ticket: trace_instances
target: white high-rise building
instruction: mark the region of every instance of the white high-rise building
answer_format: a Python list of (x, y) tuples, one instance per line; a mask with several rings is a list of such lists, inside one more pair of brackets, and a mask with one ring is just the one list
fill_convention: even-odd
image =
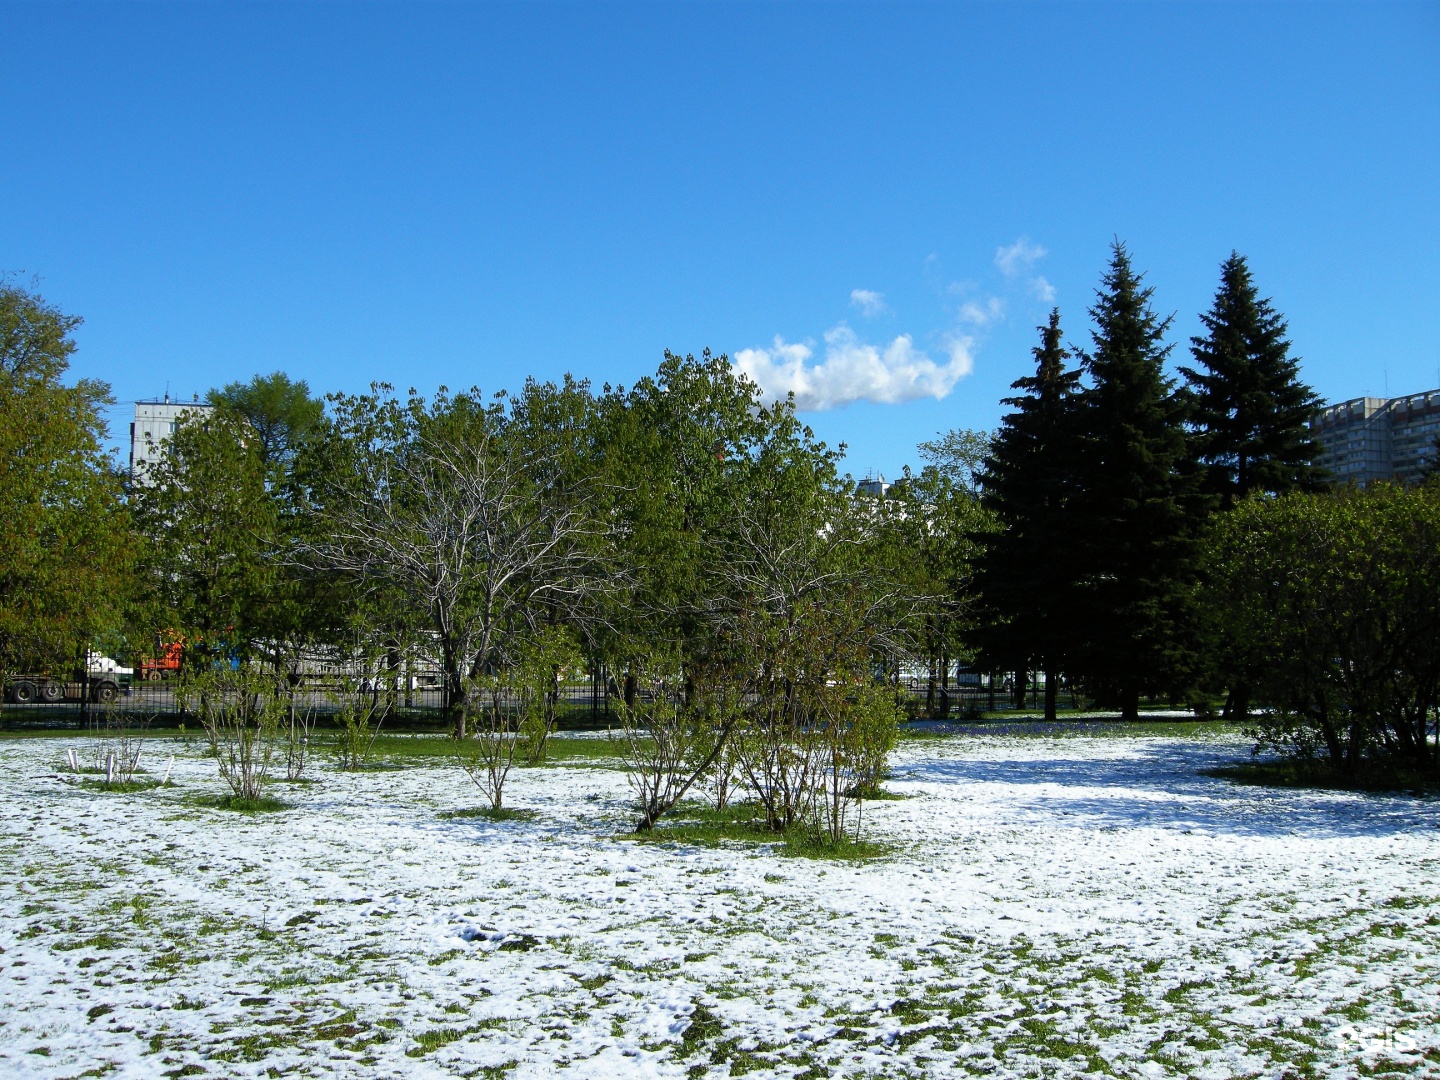
[(134, 421), (130, 425), (131, 446), (130, 455), (130, 474), (133, 482), (143, 483), (148, 466), (164, 456), (163, 444), (174, 431), (178, 420), (187, 413), (197, 411), (208, 411), (214, 407), (199, 401), (198, 396), (191, 402), (171, 402), (168, 392), (162, 400), (136, 401)]
[(1412, 484), (1420, 480), (1435, 457), (1435, 437), (1440, 434), (1440, 389), (1397, 398), (1359, 398), (1322, 408), (1312, 422), (1312, 433), (1323, 446), (1317, 463), (1328, 470), (1335, 483), (1353, 482), (1361, 486), (1377, 481), (1397, 480)]

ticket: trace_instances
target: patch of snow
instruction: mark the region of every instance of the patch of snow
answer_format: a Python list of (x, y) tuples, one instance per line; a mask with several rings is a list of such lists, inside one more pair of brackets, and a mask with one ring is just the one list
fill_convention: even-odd
[(537, 811), (530, 821), (440, 816), (477, 800), (461, 770), (441, 764), (355, 774), (321, 773), (313, 786), (274, 786), (296, 809), (252, 818), (200, 807), (192, 797), (219, 791), (213, 763), (176, 740), (153, 753), (175, 753), (174, 787), (116, 796), (64, 783), (59, 763), (78, 740), (32, 739), (0, 742), (0, 1073), (61, 1077), (101, 1068), (118, 1077), (151, 1077), (195, 1066), (214, 1076), (452, 1077), (513, 1065), (512, 1077), (725, 1075), (741, 1059), (755, 1077), (961, 1074), (1083, 1076), (1103, 1069), (1130, 1077), (1276, 1075), (1308, 1053), (1319, 1075), (1350, 1078), (1384, 1058), (1420, 1075), (1437, 1069), (1440, 920), (1440, 802), (1417, 798), (1240, 787), (1199, 773), (1247, 753), (1239, 740), (1124, 735), (1032, 737), (979, 734), (903, 742), (889, 787), (907, 799), (865, 805), (865, 833), (896, 848), (884, 861), (854, 864), (788, 859), (771, 847), (698, 847), (621, 839), (634, 817), (623, 772), (572, 765), (516, 770), (507, 791), (511, 804)]

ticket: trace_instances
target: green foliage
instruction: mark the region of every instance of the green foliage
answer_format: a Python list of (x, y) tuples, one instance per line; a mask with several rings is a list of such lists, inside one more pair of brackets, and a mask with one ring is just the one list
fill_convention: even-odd
[(814, 692), (816, 708), (807, 728), (798, 733), (803, 741), (816, 744), (820, 751), (820, 765), (804, 823), (810, 832), (830, 844), (844, 843), (858, 837), (863, 799), (873, 797), (888, 771), (888, 760), (898, 738), (898, 726), (904, 715), (889, 688), (861, 682), (849, 685), (829, 681)]
[(925, 710), (931, 716), (947, 716), (950, 710), (948, 675), (956, 658), (966, 656), (965, 635), (974, 621), (973, 569), (979, 549), (978, 538), (994, 529), (994, 515), (978, 501), (971, 489), (940, 467), (926, 467), (917, 477), (907, 469), (882, 500), (865, 505), (871, 516), (869, 533), (858, 558), (873, 586), (871, 593), (885, 596), (884, 610), (875, 613), (889, 627), (878, 643), (892, 676), (900, 659), (925, 662), (929, 669)]
[(1092, 351), (1079, 353), (1090, 384), (1077, 395), (1074, 491), (1068, 513), (1077, 605), (1085, 617), (1076, 622), (1068, 665), (1100, 700), (1119, 704), (1128, 720), (1136, 717), (1141, 692), (1182, 690), (1194, 677), (1191, 601), (1196, 541), (1206, 510), (1184, 428), (1185, 404), (1162, 371), (1169, 347), (1162, 341), (1169, 324), (1151, 310), (1152, 289), (1144, 288), (1123, 245), (1117, 243), (1091, 315), (1095, 322)]
[(562, 626), (546, 626), (514, 643), (514, 680), (520, 715), (518, 729), (522, 744), (521, 749), (526, 764), (537, 765), (545, 761), (550, 738), (555, 730), (558, 699), (561, 685), (580, 665), (581, 655), (570, 628)]
[(338, 707), (333, 717), (339, 729), (335, 743), (339, 767), (343, 770), (351, 771), (363, 768), (369, 760), (384, 719), (393, 712), (397, 697), (394, 676), (384, 671), (379, 657), (367, 656), (364, 649), (357, 649), (360, 657), (361, 674), (345, 675), (329, 696)]
[(561, 387), (530, 382), (517, 400), (500, 395), (487, 404), (476, 391), (453, 395), (442, 389), (432, 402), (413, 394), (401, 402), (383, 385), (368, 395), (332, 397), (334, 423), (301, 455), (296, 500), (316, 521), (296, 556), (319, 572), (342, 577), (362, 600), (371, 624), (390, 629), (423, 629), (433, 645), (460, 734), (464, 734), (466, 694), (487, 669), (503, 662), (497, 654), (505, 634), (537, 625), (547, 611), (563, 610), (600, 580), (592, 537), (604, 531), (603, 520), (593, 514), (589, 478), (570, 469), (576, 459), (564, 425), (548, 426), (561, 413), (589, 414), (589, 389), (569, 380)]
[(917, 447), (920, 457), (952, 483), (974, 495), (978, 493), (979, 484), (987, 462), (994, 452), (994, 435), (986, 431), (971, 429), (955, 429), (938, 435), (935, 439), (920, 442)]
[(1246, 260), (1234, 251), (1221, 267), (1221, 283), (1210, 311), (1200, 316), (1207, 335), (1192, 338), (1192, 351), (1198, 367), (1181, 369), (1190, 385), (1190, 419), (1207, 489), (1226, 507), (1256, 491), (1277, 495), (1298, 490), (1320, 490), (1324, 473), (1313, 463), (1320, 450), (1310, 435), (1309, 422), (1321, 402), (1299, 378), (1297, 359), (1290, 357), (1285, 322), (1268, 299), (1260, 299)]
[(882, 798), (880, 784), (888, 776), (890, 756), (898, 740), (899, 726), (906, 718), (890, 689), (870, 684), (858, 689), (844, 716), (843, 737), (839, 749), (852, 781), (848, 792), (861, 799)]
[(518, 633), (499, 641), (489, 670), (465, 682), (466, 723), (453, 744), (457, 761), (491, 802), (491, 809), (497, 814), (502, 811), (504, 786), (517, 757), (531, 764), (543, 763), (555, 724), (555, 712), (560, 680), (578, 661), (578, 649), (565, 627), (544, 627), (532, 633)]
[(760, 800), (772, 829), (783, 830), (819, 814), (819, 803), (836, 768), (833, 724), (843, 723), (845, 689), (864, 683), (874, 657), (893, 651), (891, 633), (906, 605), (903, 587), (864, 557), (878, 528), (875, 519), (853, 511), (843, 491), (767, 519), (747, 514), (739, 519), (723, 564), (728, 578), (725, 630), (738, 655), (737, 670), (747, 678), (748, 700), (739, 734), (737, 765), (747, 788)]
[(43, 298), (0, 280), (0, 522), (0, 685), (8, 669), (52, 669), (72, 660), (94, 637), (120, 629), (129, 595), (133, 552), (119, 469), (103, 448), (107, 436), (101, 408), (114, 402), (105, 383), (84, 379), (69, 387), (61, 383), (76, 345), (70, 335), (81, 320), (45, 303)]
[(324, 409), (323, 402), (311, 397), (306, 381), (293, 382), (286, 374), (277, 371), (268, 376), (255, 375), (248, 383), (234, 382), (207, 394), (207, 401), (218, 409), (243, 418), (253, 433), (253, 444), (256, 455), (267, 469), (283, 468), (299, 447), (321, 424)]
[(266, 471), (247, 421), (231, 413), (189, 413), (181, 419), (166, 444), (166, 454), (153, 463), (133, 496), (137, 524), (145, 539), (140, 569), (151, 604), (149, 625), (176, 629), (187, 638), (186, 657), (199, 664), (227, 649), (245, 651), (249, 642), (265, 635), (280, 585), (277, 557), (281, 549), (279, 508), (266, 487)]
[(198, 716), (206, 732), (211, 756), (216, 760), (220, 775), (236, 800), (232, 808), (260, 808), (279, 739), (282, 718), (286, 712), (286, 691), (273, 676), (245, 668), (233, 669), (217, 666), (184, 673), (176, 685), (176, 698), (181, 708)]
[(615, 521), (615, 562), (627, 570), (626, 586), (596, 612), (596, 647), (626, 678), (621, 708), (627, 731), (627, 765), (641, 809), (640, 830), (648, 829), (697, 783), (704, 783), (722, 809), (737, 778), (758, 795), (775, 827), (784, 829), (814, 808), (825, 753), (816, 708), (818, 690), (841, 671), (864, 671), (875, 655), (894, 655), (897, 624), (908, 614), (903, 575), (897, 575), (883, 509), (860, 506), (835, 471), (836, 456), (798, 422), (792, 401), (766, 405), (755, 386), (735, 374), (726, 359), (706, 353), (699, 359), (667, 354), (659, 372), (630, 390), (609, 391), (602, 402), (605, 484)]
[(616, 668), (623, 669), (631, 654), (659, 643), (681, 643), (688, 654), (704, 657), (724, 650), (713, 613), (724, 605), (730, 582), (724, 563), (730, 547), (745, 541), (736, 535), (751, 519), (771, 520), (789, 511), (798, 513), (836, 485), (835, 455), (797, 420), (792, 402), (765, 404), (756, 386), (735, 373), (726, 357), (706, 352), (699, 359), (667, 353), (656, 375), (641, 380), (632, 388), (611, 390), (600, 403), (603, 423), (600, 472), (611, 503), (606, 512), (615, 520), (616, 561), (625, 571), (627, 588), (610, 596), (597, 621), (597, 645)]
[(1015, 410), (1004, 418), (982, 476), (985, 506), (995, 517), (996, 527), (975, 536), (984, 551), (977, 562), (976, 587), (980, 610), (972, 636), (982, 664), (992, 670), (1026, 671), (1033, 666), (1046, 673), (1046, 718), (1055, 719), (1058, 676), (1065, 668), (1074, 643), (1078, 600), (1070, 534), (1079, 442), (1079, 373), (1064, 368), (1069, 352), (1063, 345), (1058, 311), (1052, 311), (1048, 324), (1040, 329), (1042, 343), (1034, 349), (1037, 373), (1011, 384), (1021, 395), (1004, 400)]
[(1389, 760), (1402, 767), (1433, 772), (1440, 750), (1426, 741), (1440, 699), (1440, 511), (1440, 489), (1380, 485), (1371, 489), (1248, 500), (1216, 523), (1208, 547), (1205, 602), (1216, 621), (1224, 675), (1252, 687), (1256, 701), (1275, 710), (1257, 723), (1258, 743), (1305, 760), (1319, 758), (1343, 773), (1356, 774), (1369, 760)]

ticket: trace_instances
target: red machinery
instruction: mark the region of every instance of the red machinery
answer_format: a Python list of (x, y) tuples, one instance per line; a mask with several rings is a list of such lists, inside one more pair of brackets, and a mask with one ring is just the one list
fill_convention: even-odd
[(138, 666), (141, 678), (146, 681), (155, 682), (171, 678), (180, 671), (184, 640), (182, 636), (172, 631), (168, 631), (157, 635), (155, 657), (151, 659), (141, 660)]

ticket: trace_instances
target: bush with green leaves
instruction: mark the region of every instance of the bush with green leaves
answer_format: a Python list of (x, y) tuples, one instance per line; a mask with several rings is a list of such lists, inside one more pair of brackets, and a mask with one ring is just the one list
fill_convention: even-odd
[(351, 675), (341, 678), (339, 686), (328, 695), (336, 705), (335, 721), (339, 729), (335, 743), (340, 769), (350, 771), (362, 768), (368, 760), (383, 721), (393, 712), (397, 697), (394, 675), (381, 673), (374, 665), (368, 665), (368, 673), (360, 676)]
[(1440, 499), (1440, 487), (1405, 488), (1394, 484), (1320, 494), (1293, 494), (1278, 499), (1254, 498), (1218, 520), (1210, 536), (1204, 602), (1212, 620), (1220, 663), (1230, 683), (1251, 686), (1255, 702), (1266, 710), (1256, 727), (1257, 745), (1304, 759), (1321, 759), (1331, 768), (1352, 775), (1370, 761), (1433, 773), (1440, 765), (1440, 734), (1430, 740), (1440, 702)]
[(549, 738), (555, 730), (560, 688), (566, 678), (581, 662), (581, 651), (567, 627), (545, 627), (520, 641), (513, 682), (517, 694), (520, 717), (518, 729), (525, 761), (532, 765), (544, 763)]
[(215, 668), (184, 673), (176, 685), (177, 702), (184, 711), (197, 715), (206, 733), (211, 756), (215, 758), (221, 776), (237, 800), (253, 804), (261, 799), (281, 738), (282, 719), (286, 716), (288, 695), (282, 679), (261, 671), (243, 667), (237, 669)]
[(658, 650), (631, 667), (638, 690), (631, 702), (620, 705), (627, 776), (635, 793), (641, 816), (636, 827), (639, 832), (647, 831), (714, 770), (741, 715), (718, 682), (706, 678), (699, 668), (686, 673), (676, 653)]

